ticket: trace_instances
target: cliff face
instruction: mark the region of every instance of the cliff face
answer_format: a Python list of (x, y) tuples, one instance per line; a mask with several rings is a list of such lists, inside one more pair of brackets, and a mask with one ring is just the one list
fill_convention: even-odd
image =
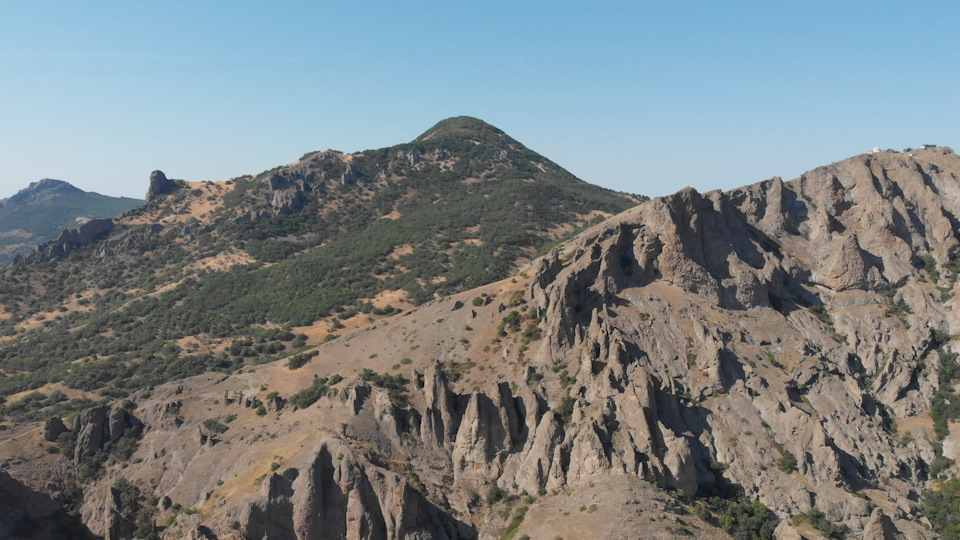
[[(949, 149), (858, 156), (811, 172), (792, 182), (773, 180), (723, 193), (686, 191), (642, 204), (594, 227), (508, 280), (429, 304), (322, 345), (318, 357), (294, 371), (284, 363), (253, 367), (231, 376), (202, 375), (134, 397), (145, 431), (134, 460), (91, 487), (83, 513), (95, 524), (110, 506), (104, 490), (119, 475), (198, 513), (178, 514), (163, 535), (269, 538), (474, 538), (512, 528), (517, 534), (615, 537), (626, 530), (663, 538), (678, 535), (677, 514), (685, 532), (704, 539), (719, 534), (711, 524), (683, 511), (657, 487), (686, 498), (741, 493), (785, 518), (815, 509), (864, 537), (930, 538), (917, 495), (934, 484), (931, 468), (941, 445), (929, 415), (935, 393), (953, 384), (937, 370), (953, 361), (949, 336), (960, 331), (952, 297), (960, 230), (960, 160)], [(632, 495), (606, 508), (603, 485)], [(317, 389), (312, 403), (297, 398), (306, 387)], [(786, 519), (777, 531), (784, 538), (796, 532)], [(944, 452), (954, 445), (948, 430)]]

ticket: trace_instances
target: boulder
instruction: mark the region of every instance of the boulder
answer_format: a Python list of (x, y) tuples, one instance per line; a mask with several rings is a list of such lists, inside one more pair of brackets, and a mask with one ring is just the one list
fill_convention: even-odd
[(69, 430), (63, 422), (61, 418), (57, 417), (52, 417), (47, 420), (44, 426), (44, 435), (43, 433), (44, 440), (52, 442), (57, 440), (59, 436)]

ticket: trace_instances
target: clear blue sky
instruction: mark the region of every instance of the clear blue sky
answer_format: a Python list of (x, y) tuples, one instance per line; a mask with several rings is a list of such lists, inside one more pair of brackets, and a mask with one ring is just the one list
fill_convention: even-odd
[(46, 176), (66, 180), (84, 189), (114, 195), (143, 196), (151, 169), (192, 181), (225, 179), (291, 162), (306, 151), (330, 148), (351, 152), (409, 141), (445, 116), (469, 115), (484, 119), (588, 181), (627, 192), (662, 195), (689, 185), (701, 190), (734, 187), (778, 175), (789, 179), (808, 169), (877, 147), (900, 148), (927, 143), (960, 146), (960, 2), (919, 3), (897, 2), (602, 2), (381, 2), (90, 2), (0, 1), (0, 198)]

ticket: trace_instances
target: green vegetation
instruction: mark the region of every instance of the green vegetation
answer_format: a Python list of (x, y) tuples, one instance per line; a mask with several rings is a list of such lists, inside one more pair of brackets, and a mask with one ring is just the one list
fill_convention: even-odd
[(792, 518), (794, 525), (798, 524), (803, 521), (806, 521), (823, 534), (825, 538), (836, 540), (843, 540), (849, 532), (849, 528), (845, 525), (833, 523), (827, 520), (823, 512), (815, 507), (804, 514), (801, 514)]
[(334, 381), (325, 377), (319, 377), (315, 375), (311, 386), (304, 389), (291, 396), (288, 403), (296, 409), (302, 409), (311, 405), (327, 394), (329, 387), (336, 384), (340, 380)]
[(304, 353), (296, 354), (290, 357), (288, 361), (288, 368), (292, 370), (298, 369), (307, 363), (313, 358), (317, 356), (319, 352), (315, 350), (308, 353)]
[(832, 326), (833, 324), (832, 318), (826, 308), (822, 305), (814, 305), (809, 307), (809, 311), (820, 320), (820, 321), (829, 326)]
[(215, 419), (206, 419), (203, 423), (204, 427), (209, 431), (214, 433), (221, 434), (227, 431), (229, 427), (221, 423)]
[(572, 416), (576, 403), (576, 399), (569, 395), (564, 396), (560, 404), (554, 411), (559, 417), (562, 423), (566, 425), (571, 422)]
[(360, 372), (359, 377), (362, 381), (368, 382), (372, 385), (386, 389), (391, 399), (394, 403), (402, 405), (406, 403), (408, 398), (406, 385), (408, 381), (399, 374), (392, 375), (386, 374), (379, 374), (371, 369), (365, 368)]
[(931, 348), (935, 348), (939, 354), (941, 360), (938, 375), (939, 386), (933, 397), (930, 413), (933, 420), (935, 433), (940, 440), (944, 439), (949, 433), (948, 421), (960, 418), (960, 398), (953, 389), (952, 383), (960, 377), (960, 365), (957, 361), (958, 354), (945, 350), (944, 345), (953, 337), (935, 330), (931, 333)]
[(448, 377), (451, 382), (457, 382), (477, 365), (474, 361), (468, 360), (461, 362), (451, 359), (450, 361), (445, 362), (443, 366)]
[(780, 443), (774, 439), (772, 443), (779, 453), (782, 456), (776, 460), (777, 468), (784, 473), (789, 474), (798, 470), (798, 462), (796, 457)]
[(930, 463), (929, 473), (931, 477), (936, 477), (954, 465), (955, 461), (942, 455), (942, 447), (937, 449), (937, 456), (931, 464)]
[(775, 513), (759, 501), (749, 502), (737, 499), (727, 499), (715, 496), (700, 501), (696, 509), (698, 515), (709, 522), (714, 523), (737, 540), (769, 540), (774, 538), (774, 531), (780, 522)]
[(504, 490), (498, 486), (492, 485), (489, 489), (486, 498), (487, 503), (492, 505), (502, 500), (508, 496), (508, 492)]
[(62, 392), (55, 390), (48, 395), (38, 392), (32, 392), (25, 395), (19, 400), (0, 407), (0, 417), (6, 416), (15, 421), (20, 422), (39, 421), (54, 416), (64, 416), (70, 413), (80, 411), (94, 406), (98, 404), (87, 398), (75, 398), (69, 399)]
[(940, 275), (937, 264), (934, 258), (928, 253), (920, 257), (922, 264), (923, 269), (928, 273), (934, 282), (939, 281)]
[(133, 535), (134, 538), (150, 539), (159, 538), (153, 524), (153, 515), (156, 511), (155, 505), (144, 505), (144, 500), (138, 487), (128, 481), (124, 477), (120, 477), (113, 483), (112, 490), (116, 495), (115, 499), (119, 501), (118, 510), (122, 518), (133, 524), (136, 528)]
[(930, 490), (923, 493), (923, 513), (930, 521), (932, 528), (944, 540), (960, 540), (960, 479), (955, 478), (941, 484), (939, 490)]
[(518, 510), (506, 528), (502, 531), (500, 536), (501, 540), (511, 540), (516, 534), (519, 528), (522, 524), (525, 518), (527, 507), (525, 506), (518, 509)]

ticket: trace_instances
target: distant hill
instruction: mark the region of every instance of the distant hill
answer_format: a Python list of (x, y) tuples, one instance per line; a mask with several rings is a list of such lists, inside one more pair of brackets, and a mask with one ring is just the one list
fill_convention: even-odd
[(62, 230), (78, 227), (79, 221), (91, 218), (111, 218), (142, 204), (142, 200), (123, 197), (111, 197), (81, 190), (66, 182), (52, 179), (44, 179), (33, 183), (12, 197), (0, 201), (0, 265), (12, 261), (17, 254), (25, 253), (37, 245), (57, 237)]

